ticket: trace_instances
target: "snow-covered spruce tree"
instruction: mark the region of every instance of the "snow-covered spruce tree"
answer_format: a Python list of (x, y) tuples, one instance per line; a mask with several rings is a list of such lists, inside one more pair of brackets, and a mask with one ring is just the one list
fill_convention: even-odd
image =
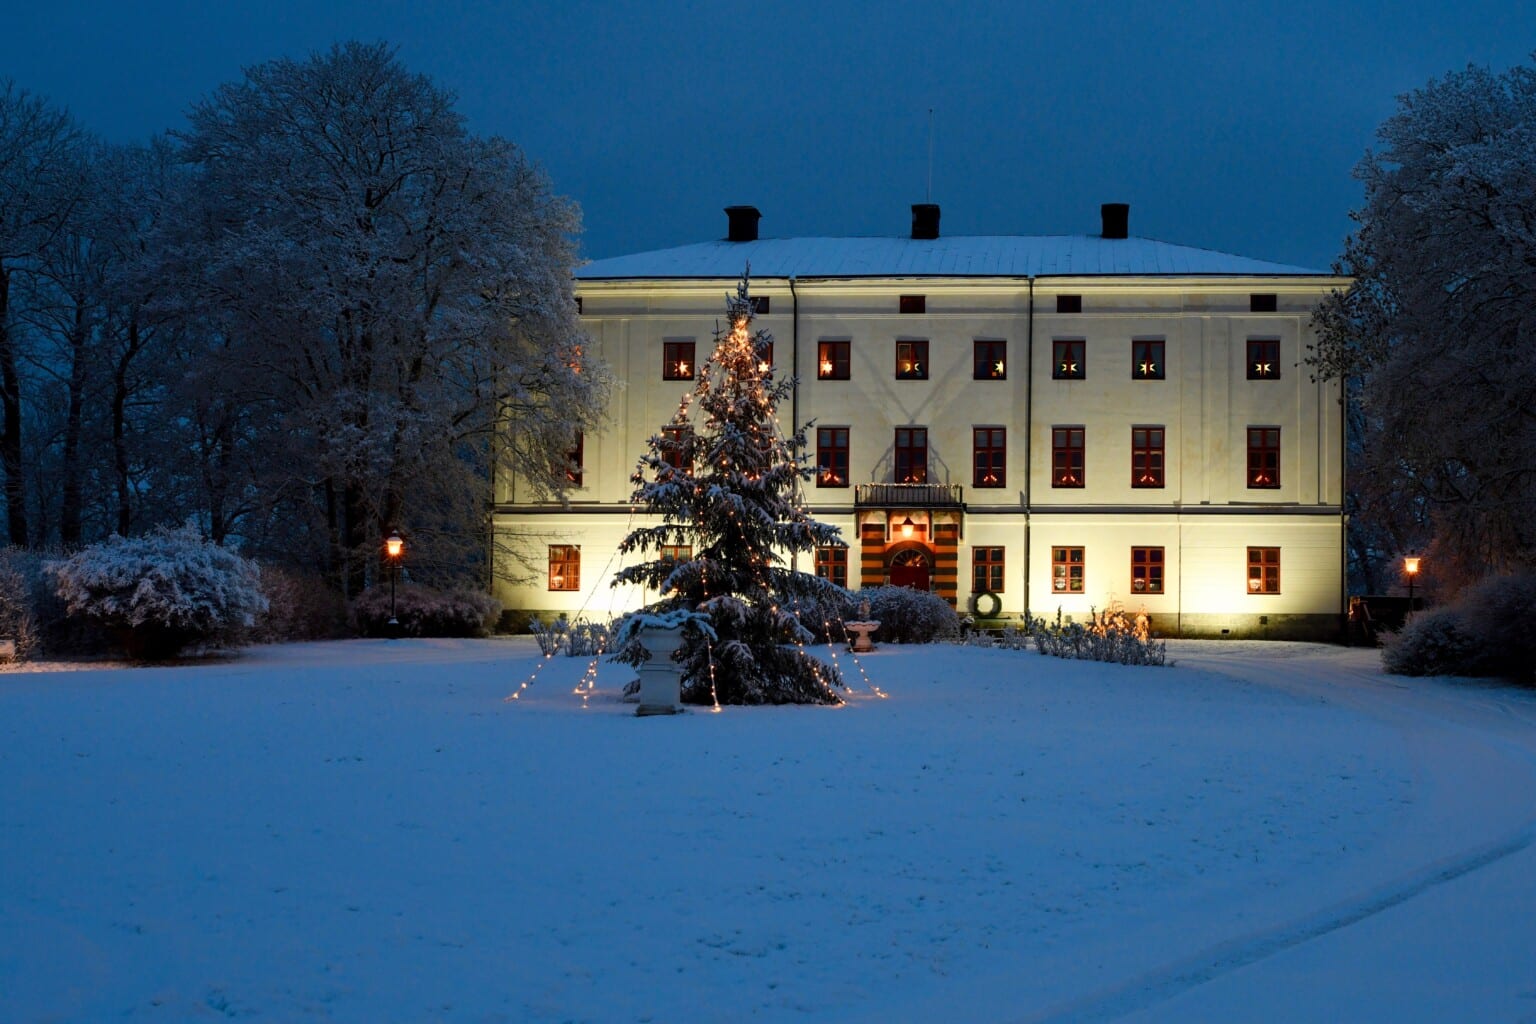
[(828, 597), (837, 585), (787, 566), (788, 555), (840, 542), (839, 530), (811, 518), (797, 502), (798, 487), (812, 473), (803, 454), (805, 433), (783, 436), (776, 421), (777, 406), (792, 392), (793, 379), (776, 379), (769, 358), (771, 339), (765, 331), (752, 331), (753, 310), (746, 275), (727, 302), (727, 325), (716, 330), (714, 353), (702, 368), (695, 392), (685, 398), (667, 431), (652, 437), (634, 475), (635, 501), (664, 521), (634, 530), (622, 543), (619, 551), (655, 553), (654, 559), (622, 569), (614, 581), (660, 590), (661, 598), (647, 611), (695, 610), (708, 615), (716, 638), (690, 630), (678, 656), (683, 668), (683, 701), (690, 703), (773, 704), (784, 703), (839, 703), (840, 676), (798, 646), (812, 637), (782, 602), (791, 596)]
[(253, 624), (257, 614), (268, 609), (256, 564), (202, 538), (194, 528), (175, 530), (161, 528), (137, 539), (115, 536), (46, 567), (57, 583), (57, 594), (66, 602), (68, 613), (90, 619), (115, 634), (130, 656), (140, 660), (160, 660), (174, 656), (189, 644), (198, 642), (231, 643)]

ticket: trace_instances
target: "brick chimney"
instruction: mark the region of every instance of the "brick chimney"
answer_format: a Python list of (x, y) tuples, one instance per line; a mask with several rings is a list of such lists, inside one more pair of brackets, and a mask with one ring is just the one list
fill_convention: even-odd
[(1101, 205), (1102, 237), (1106, 239), (1126, 239), (1128, 235), (1129, 204), (1121, 203), (1107, 203)]
[(916, 239), (937, 239), (939, 236), (940, 208), (938, 204), (925, 203), (911, 205), (912, 217), (911, 238)]
[(739, 242), (758, 240), (758, 222), (761, 216), (760, 212), (756, 207), (748, 205), (727, 206), (724, 210), (728, 217), (728, 241)]

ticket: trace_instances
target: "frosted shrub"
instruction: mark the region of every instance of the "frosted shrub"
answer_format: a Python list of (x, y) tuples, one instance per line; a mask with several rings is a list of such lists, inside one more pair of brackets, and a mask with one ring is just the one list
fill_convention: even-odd
[(1165, 641), (1150, 640), (1134, 626), (1124, 630), (1095, 615), (1091, 626), (1073, 622), (1064, 623), (1059, 608), (1054, 623), (1048, 623), (1042, 618), (1031, 619), (1029, 626), (1030, 634), (1039, 653), (1055, 657), (1134, 665), (1164, 666), (1168, 664)]
[(1456, 607), (1446, 607), (1413, 615), (1399, 632), (1386, 634), (1383, 638), (1382, 662), (1386, 672), (1401, 675), (1473, 674), (1469, 670), (1477, 641), (1462, 628), (1462, 613)]
[(1394, 674), (1419, 676), (1430, 675), (1492, 676), (1531, 682), (1536, 661), (1536, 573), (1491, 577), (1464, 591), (1454, 604), (1411, 615), (1401, 631), (1384, 636), (1382, 657), (1384, 670)]
[(162, 528), (138, 538), (113, 537), (46, 567), (69, 614), (90, 620), (109, 630), (132, 658), (157, 661), (173, 656), (192, 643), (236, 643), (267, 607), (257, 564), (201, 538), (193, 527), (177, 530)]
[(863, 600), (869, 600), (871, 618), (880, 622), (877, 638), (888, 643), (928, 643), (959, 638), (960, 618), (948, 602), (936, 594), (903, 587), (883, 586), (860, 591), (853, 595), (855, 604)]
[(328, 639), (344, 635), (346, 630), (346, 604), (339, 593), (316, 573), (269, 565), (262, 568), (262, 588), (268, 600), (268, 610), (258, 617), (254, 638), (266, 643)]
[[(423, 586), (406, 584), (397, 588), (393, 602), (400, 635), (416, 637), (480, 637), (488, 634), (500, 614), (501, 606), (498, 601), (480, 592), (464, 589), (438, 591)], [(390, 587), (375, 586), (366, 590), (352, 602), (351, 613), (354, 629), (364, 636), (389, 636), (393, 632), (389, 624), (392, 605)]]
[(11, 551), (0, 552), (0, 638), (13, 640), (14, 646), (13, 661), (20, 662), (28, 660), (37, 649), (39, 632), (30, 582), (21, 567), (12, 564)]
[(530, 620), (528, 628), (535, 637), (544, 657), (561, 654), (571, 657), (592, 657), (610, 652), (613, 643), (614, 625), (591, 622), (583, 618), (572, 622), (562, 615), (552, 624), (547, 626), (536, 616)]

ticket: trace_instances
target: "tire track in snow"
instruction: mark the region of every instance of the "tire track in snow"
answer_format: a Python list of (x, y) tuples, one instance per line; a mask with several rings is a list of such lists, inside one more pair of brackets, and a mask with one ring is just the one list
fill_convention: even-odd
[(1168, 1000), (1202, 984), (1358, 922), (1399, 905), (1432, 888), (1460, 878), (1530, 847), (1536, 840), (1536, 820), (1514, 834), (1461, 855), (1435, 863), (1368, 894), (1274, 928), (1217, 945), (1194, 956), (1085, 999), (1052, 1008), (1041, 1015), (1024, 1018), (1017, 1024), (1058, 1024), (1112, 1020)]

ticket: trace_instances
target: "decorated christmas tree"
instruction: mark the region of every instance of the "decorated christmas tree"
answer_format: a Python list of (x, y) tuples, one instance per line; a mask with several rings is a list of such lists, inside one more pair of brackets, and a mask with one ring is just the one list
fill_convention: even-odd
[(698, 383), (664, 431), (650, 439), (633, 477), (635, 502), (662, 521), (632, 531), (619, 549), (654, 556), (619, 572), (614, 583), (639, 584), (659, 592), (659, 600), (647, 607), (649, 613), (692, 611), (707, 615), (713, 631), (689, 630), (678, 658), (683, 670), (683, 700), (688, 703), (838, 703), (842, 683), (835, 670), (806, 653), (802, 646), (812, 637), (790, 608), (844, 596), (836, 584), (790, 567), (791, 556), (841, 542), (839, 530), (810, 517), (798, 500), (801, 483), (810, 478), (804, 431), (785, 436), (778, 427), (775, 410), (794, 388), (793, 379), (775, 379), (770, 335), (752, 328), (754, 310), (745, 275), (727, 304), (727, 324), (715, 332), (715, 350), (700, 371)]

